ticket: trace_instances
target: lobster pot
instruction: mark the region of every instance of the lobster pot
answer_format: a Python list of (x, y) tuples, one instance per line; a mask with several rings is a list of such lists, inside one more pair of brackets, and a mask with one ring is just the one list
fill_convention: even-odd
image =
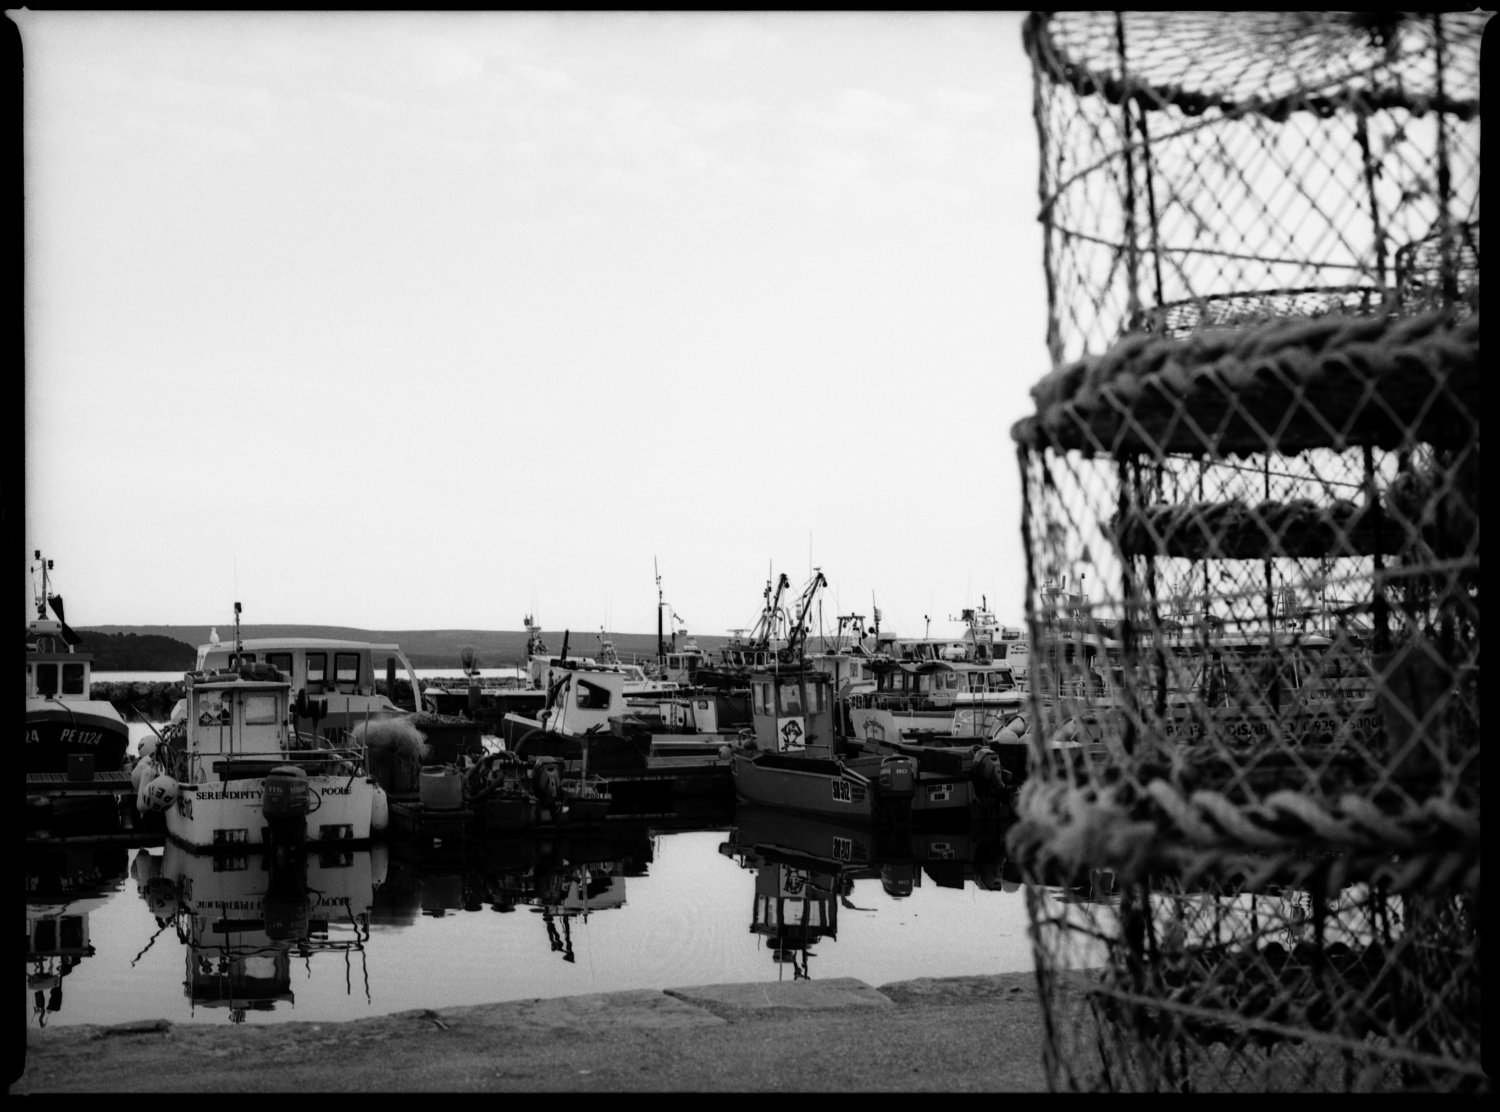
[(1031, 654), (1027, 777), (1007, 845), (1024, 870), (1054, 1089), (1219, 1091), (1488, 1090), (1480, 1060), (1479, 799), (1479, 390), (1477, 264), (1477, 51), (1482, 19), (1456, 13), (1067, 13), (1033, 16), (1026, 27), (1037, 87), (1054, 370), (1032, 390), (1036, 411), (1013, 427), (1022, 472)]
[(1240, 328), (1289, 317), (1475, 307), (1478, 281), (1479, 135), (1478, 65), (1483, 12), (1071, 12), (1034, 13), (1025, 25), (1040, 136), (1042, 210), (1050, 311), (1048, 335), (1054, 367), (1106, 349), (1128, 332), (1180, 336), (1208, 328)]

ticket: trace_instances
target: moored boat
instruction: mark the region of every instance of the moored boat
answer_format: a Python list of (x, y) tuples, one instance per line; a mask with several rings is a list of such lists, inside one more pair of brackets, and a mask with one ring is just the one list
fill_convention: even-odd
[[(92, 654), (77, 649), (83, 640), (64, 620), (63, 598), (51, 592), (49, 574), (54, 562), (37, 551), (34, 555), (40, 566), (41, 584), (36, 600), (36, 618), (28, 623), (26, 662), (26, 719), (23, 764), (26, 774), (69, 774), (90, 776), (95, 772), (118, 772), (124, 767), (130, 738), (128, 725), (110, 701), (91, 699)], [(56, 618), (48, 618), (49, 606)]]
[(358, 746), (331, 747), (291, 729), (291, 680), (268, 663), (260, 662), (234, 671), (197, 671), (185, 675), (186, 718), (157, 745), (144, 744), (138, 782), (137, 807), (144, 812), (163, 812), (168, 837), (195, 851), (243, 852), (250, 847), (366, 843), (387, 817), (385, 793), (368, 774), (364, 750)]
[(895, 660), (873, 663), (874, 689), (856, 693), (849, 699), (849, 715), (855, 740), (894, 741), (924, 733), (939, 733), (966, 739), (985, 739), (1000, 725), (1023, 710), (1026, 697), (1008, 664), (994, 661), (974, 662), (929, 659), (921, 660)]
[[(380, 719), (398, 717), (420, 711), (421, 686), (415, 670), (398, 644), (330, 638), (278, 637), (239, 638), (237, 631), (233, 642), (220, 642), (217, 636), (199, 647), (194, 670), (199, 674), (262, 664), (273, 668), (286, 677), (294, 693), (292, 704), (298, 731), (317, 735), (332, 745), (343, 745), (354, 726)], [(403, 685), (410, 688), (410, 702), (400, 690)], [(239, 609), (236, 603), (235, 620), (238, 631)]]
[(755, 744), (731, 751), (730, 760), (736, 795), (743, 802), (850, 820), (899, 822), (908, 819), (918, 773), (911, 758), (897, 755), (841, 756), (834, 726), (831, 679), (826, 672), (791, 665), (750, 675)]

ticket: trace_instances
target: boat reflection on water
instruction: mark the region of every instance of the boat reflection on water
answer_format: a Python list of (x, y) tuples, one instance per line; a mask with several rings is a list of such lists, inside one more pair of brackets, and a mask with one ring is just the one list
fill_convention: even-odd
[(89, 931), (89, 913), (102, 907), (123, 886), (127, 873), (127, 852), (123, 846), (28, 848), (25, 855), (27, 894), (26, 986), (32, 1001), (31, 1019), (40, 1027), (62, 1009), (64, 980), (84, 959), (95, 954)]
[(337, 954), (347, 977), (351, 955), (358, 955), (367, 1004), (370, 990), (363, 957), (369, 936), (371, 899), (378, 879), (373, 872), (376, 857), (367, 849), (320, 852), (310, 849), (272, 854), (236, 855), (192, 853), (169, 841), (160, 858), (141, 851), (134, 862), (138, 892), (156, 918), (160, 934), (172, 927), (185, 950), (184, 990), (194, 1008), (225, 1009), (230, 1022), (243, 1023), (250, 1012), (264, 1012), (295, 1003), (290, 979), (293, 958), (310, 965), (317, 954)]
[(439, 918), (458, 910), (512, 913), (524, 907), (541, 916), (549, 946), (567, 962), (575, 962), (571, 933), (573, 920), (586, 920), (593, 913), (625, 906), (627, 876), (645, 876), (653, 855), (653, 831), (644, 826), (627, 825), (582, 832), (573, 837), (489, 839), (467, 843), (463, 856), (438, 858), (398, 855), (390, 861), (386, 882), (375, 894), (373, 921), (377, 926), (410, 925), (419, 915)]
[(836, 941), (839, 908), (866, 911), (852, 902), (855, 880), (878, 877), (885, 894), (894, 899), (909, 897), (925, 876), (939, 887), (962, 888), (969, 883), (986, 890), (1012, 892), (1020, 890), (1020, 872), (1004, 858), (1004, 826), (981, 823), (964, 832), (931, 832), (902, 825), (850, 823), (741, 805), (728, 840), (720, 845), (719, 852), (756, 873), (750, 931), (765, 938), (773, 962), (791, 968), (794, 979), (808, 979), (808, 959), (814, 956), (813, 945), (824, 939)]

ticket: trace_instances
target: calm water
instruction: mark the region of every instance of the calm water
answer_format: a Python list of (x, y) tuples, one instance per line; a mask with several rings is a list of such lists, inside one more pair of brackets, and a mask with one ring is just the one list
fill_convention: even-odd
[[(869, 831), (743, 809), (712, 830), (614, 829), (593, 841), (497, 840), (443, 858), (413, 859), (399, 848), (381, 846), (273, 869), (258, 855), (225, 863), (169, 847), (107, 847), (28, 854), (28, 918), (51, 955), (27, 958), (26, 1011), (32, 1025), (111, 1024), (158, 1018), (184, 1023), (348, 1020), (408, 1010), (633, 989), (657, 989), (715, 983), (854, 977), (876, 986), (904, 979), (1027, 971), (1032, 968), (1025, 895), (1003, 862), (1001, 835), (992, 830), (872, 839)], [(150, 728), (136, 724), (137, 742)]]

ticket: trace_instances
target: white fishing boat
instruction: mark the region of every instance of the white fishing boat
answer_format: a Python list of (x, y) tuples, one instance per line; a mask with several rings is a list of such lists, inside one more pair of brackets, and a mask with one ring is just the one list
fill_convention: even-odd
[(854, 821), (906, 821), (917, 785), (916, 764), (905, 756), (845, 756), (835, 729), (831, 677), (827, 672), (808, 667), (802, 653), (811, 603), (824, 580), (820, 570), (805, 588), (789, 628), (789, 642), (765, 669), (753, 669), (745, 676), (751, 691), (753, 740), (730, 753), (731, 770), (739, 801)]
[(1007, 663), (993, 661), (975, 663), (930, 658), (872, 663), (875, 687), (852, 695), (849, 710), (854, 739), (865, 741), (893, 741), (928, 734), (941, 734), (963, 739), (986, 739), (996, 728), (1023, 710), (1026, 694)]
[(234, 671), (194, 671), (185, 676), (186, 718), (159, 743), (143, 743), (136, 804), (142, 812), (163, 812), (168, 837), (195, 851), (233, 851), (272, 845), (355, 844), (366, 842), (386, 824), (386, 794), (367, 773), (364, 750), (351, 746), (336, 747), (293, 730), (291, 720), (291, 679), (263, 661)]
[[(298, 731), (314, 734), (333, 745), (346, 744), (350, 730), (362, 723), (410, 714), (423, 709), (419, 704), (422, 689), (416, 671), (398, 644), (328, 638), (294, 637), (240, 638), (237, 633), (233, 641), (221, 642), (216, 633), (209, 643), (198, 646), (195, 672), (206, 673), (262, 664), (271, 666), (288, 679), (293, 693), (293, 705)], [(394, 698), (404, 681), (412, 693), (410, 702)], [(236, 631), (240, 611), (236, 603)]]

